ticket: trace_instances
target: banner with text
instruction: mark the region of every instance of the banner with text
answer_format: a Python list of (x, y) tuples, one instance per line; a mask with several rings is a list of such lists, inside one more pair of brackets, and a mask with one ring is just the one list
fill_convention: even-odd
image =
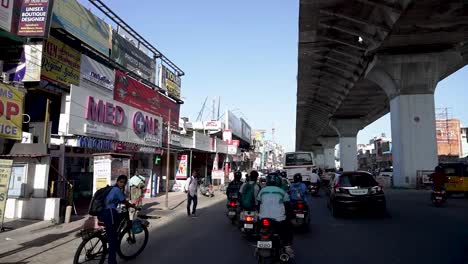
[(0, 29), (2, 29), (8, 32), (12, 31), (11, 30), (12, 19), (13, 13), (13, 9), (14, 1), (12, 0), (0, 0)]
[(13, 86), (4, 83), (0, 83), (0, 106), (2, 111), (0, 114), (0, 137), (5, 138), (16, 140), (22, 140), (23, 103), (24, 93)]
[(8, 194), (8, 190), (10, 179), (11, 171), (13, 163), (13, 160), (10, 160), (0, 159), (0, 219), (3, 228), (3, 224), (5, 212), (5, 210)]
[(51, 1), (47, 0), (23, 0), (21, 8), (20, 20), (18, 26), (18, 32), (17, 32), (19, 36), (38, 37), (43, 37), (48, 35), (49, 31), (49, 20), (51, 12), (48, 11), (52, 9), (51, 6)]
[(160, 64), (159, 67), (159, 86), (168, 92), (169, 95), (178, 99), (180, 99), (181, 87), (181, 78), (164, 65)]
[(47, 81), (54, 82), (66, 85), (79, 85), (80, 81), (80, 68), (81, 54), (69, 46), (57, 39), (50, 36), (47, 40), (44, 40), (42, 62), (42, 66), (41, 77)]

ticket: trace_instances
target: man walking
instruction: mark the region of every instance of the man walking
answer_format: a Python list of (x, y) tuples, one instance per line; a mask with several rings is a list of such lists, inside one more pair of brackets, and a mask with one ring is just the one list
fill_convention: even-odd
[[(188, 178), (185, 185), (184, 190), (187, 194), (187, 215), (189, 216), (196, 217), (196, 210), (198, 199), (197, 195), (198, 189), (198, 174), (197, 172), (193, 172), (191, 177)], [(193, 205), (192, 212), (190, 211), (190, 207), (192, 203), (193, 201)]]

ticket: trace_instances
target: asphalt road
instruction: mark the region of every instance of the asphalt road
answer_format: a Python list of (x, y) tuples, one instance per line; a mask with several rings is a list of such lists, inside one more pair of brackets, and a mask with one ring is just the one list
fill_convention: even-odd
[[(387, 263), (391, 264), (416, 263), (435, 263), (468, 264), (468, 199), (450, 199), (444, 208), (431, 207), (428, 192), (411, 190), (390, 190), (386, 192), (388, 203), (388, 216), (383, 219), (364, 215), (335, 220), (330, 214), (326, 206), (326, 195), (313, 199), (311, 228), (309, 232), (295, 235), (294, 246), (296, 253), (295, 263)], [(136, 260), (126, 263), (202, 263), (206, 264), (233, 263), (256, 263), (253, 246), (241, 236), (239, 231), (229, 223), (225, 215), (225, 201), (201, 210), (198, 218), (178, 217), (170, 224), (151, 233), (148, 247)]]

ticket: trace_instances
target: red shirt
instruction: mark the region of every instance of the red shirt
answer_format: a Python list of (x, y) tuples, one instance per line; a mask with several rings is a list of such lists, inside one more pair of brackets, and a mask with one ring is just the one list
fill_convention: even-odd
[(431, 173), (430, 177), (432, 180), (434, 185), (439, 186), (443, 186), (445, 183), (447, 178), (445, 174), (446, 173), (436, 172), (432, 174)]

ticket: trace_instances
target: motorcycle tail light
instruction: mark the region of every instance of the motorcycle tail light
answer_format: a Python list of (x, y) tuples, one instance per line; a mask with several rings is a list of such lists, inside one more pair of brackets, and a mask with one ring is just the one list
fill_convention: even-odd
[(262, 224), (265, 228), (266, 227), (270, 226), (270, 223), (268, 219), (263, 219)]
[(246, 216), (245, 220), (247, 221), (245, 222), (253, 222), (253, 220), (254, 220), (252, 216)]
[(230, 205), (231, 207), (235, 207), (236, 206), (236, 202), (232, 201), (231, 200)]
[(261, 240), (269, 240), (270, 236), (269, 238), (269, 235), (262, 235), (261, 238)]
[(302, 203), (297, 203), (297, 207), (298, 209), (302, 209), (304, 206), (304, 204)]

